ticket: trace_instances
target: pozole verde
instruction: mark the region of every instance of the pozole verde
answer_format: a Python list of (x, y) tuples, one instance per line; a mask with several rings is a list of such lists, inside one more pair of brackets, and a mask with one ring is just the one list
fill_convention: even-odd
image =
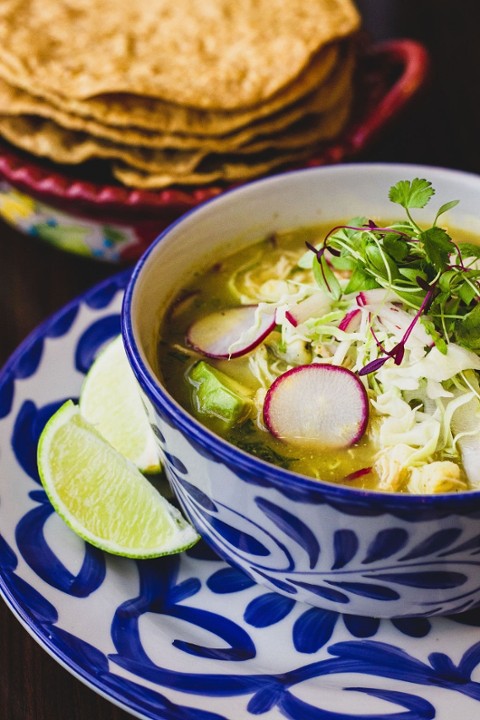
[(206, 426), (246, 452), (301, 474), (331, 482), (384, 491), (419, 493), (456, 492), (480, 487), (480, 307), (479, 302), (480, 250), (477, 238), (441, 225), (442, 215), (456, 205), (455, 200), (435, 210), (419, 210), (429, 203), (435, 191), (426, 179), (399, 182), (389, 191), (389, 199), (405, 208), (405, 219), (391, 224), (380, 218), (354, 218), (327, 226), (304, 227), (273, 234), (243, 250), (219, 259), (195, 278), (175, 299), (161, 329), (158, 354), (159, 372), (172, 395)]

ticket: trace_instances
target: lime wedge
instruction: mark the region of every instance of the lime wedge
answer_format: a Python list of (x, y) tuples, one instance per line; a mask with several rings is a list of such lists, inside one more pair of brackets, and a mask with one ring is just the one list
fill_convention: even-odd
[(182, 551), (193, 545), (199, 539), (197, 533), (176, 508), (163, 498), (132, 462), (115, 450), (82, 415), (77, 405), (69, 399), (48, 421), (40, 437), (37, 454), (39, 472), (42, 483), (54, 508), (72, 530), (92, 545), (111, 553), (131, 558), (150, 558)]
[(128, 458), (143, 472), (154, 473), (160, 471), (160, 459), (154, 435), (149, 424), (146, 412), (141, 399), (139, 390), (124, 349), (122, 337), (118, 336), (105, 347), (95, 360), (85, 378), (81, 391), (79, 403), (82, 414), (115, 449)]

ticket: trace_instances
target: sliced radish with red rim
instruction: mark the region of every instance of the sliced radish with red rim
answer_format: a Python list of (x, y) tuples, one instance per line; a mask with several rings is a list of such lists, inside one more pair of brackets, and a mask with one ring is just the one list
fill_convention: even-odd
[(361, 307), (382, 305), (388, 302), (394, 302), (399, 300), (398, 296), (391, 290), (384, 288), (373, 288), (373, 289), (362, 291), (356, 296), (356, 302)]
[(353, 372), (340, 366), (316, 364), (310, 364), (297, 367), (287, 371), (276, 379), (268, 391), (265, 399), (263, 414), (266, 426), (273, 435), (287, 442), (323, 448), (336, 449), (349, 447), (359, 441), (365, 432), (368, 425), (369, 407), (367, 394), (363, 384)]
[[(405, 334), (412, 325), (414, 319), (413, 315), (408, 313), (403, 309), (396, 305), (388, 303), (379, 310), (377, 318), (387, 331), (395, 333), (399, 338)], [(429, 346), (433, 346), (433, 340), (419, 320), (412, 327), (406, 343), (408, 348), (408, 340), (411, 343), (415, 342), (422, 347)]]
[(191, 347), (206, 356), (214, 358), (233, 358), (241, 356), (249, 352), (261, 343), (275, 327), (275, 315), (258, 313), (258, 305), (245, 305), (214, 312), (199, 319), (192, 324), (187, 333), (187, 340)]
[(346, 332), (353, 332), (360, 327), (361, 317), (361, 310), (359, 308), (348, 311), (339, 323), (338, 328)]
[(330, 300), (324, 293), (318, 292), (303, 300), (290, 306), (287, 310), (285, 314), (286, 319), (295, 327), (300, 324), (311, 318), (321, 317), (327, 313), (330, 309)]

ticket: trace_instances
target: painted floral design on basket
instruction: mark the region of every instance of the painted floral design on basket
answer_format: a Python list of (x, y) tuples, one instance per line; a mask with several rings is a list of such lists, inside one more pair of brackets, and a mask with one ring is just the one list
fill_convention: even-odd
[(123, 254), (131, 251), (131, 247), (139, 245), (139, 240), (134, 230), (126, 226), (98, 223), (63, 212), (20, 192), (6, 182), (0, 182), (0, 217), (20, 231), (32, 236), (38, 237), (59, 248), (78, 254), (112, 262), (120, 262)]

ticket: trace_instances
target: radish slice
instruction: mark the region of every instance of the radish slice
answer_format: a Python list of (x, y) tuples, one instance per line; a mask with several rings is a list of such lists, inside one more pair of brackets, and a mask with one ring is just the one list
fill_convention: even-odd
[(332, 449), (349, 447), (358, 441), (363, 435), (367, 427), (369, 410), (367, 394), (363, 384), (353, 372), (340, 366), (317, 364), (311, 364), (293, 368), (277, 378), (268, 391), (265, 398), (263, 414), (266, 426), (273, 435), (288, 442)]
[[(360, 292), (356, 297), (357, 304), (360, 308), (372, 311), (376, 316), (379, 322), (383, 324), (386, 330), (393, 333), (400, 340), (403, 336), (413, 321), (413, 316), (394, 303), (399, 299), (392, 291), (382, 288), (376, 288), (371, 290)], [(421, 322), (416, 322), (411, 332), (407, 341), (407, 347), (416, 344), (422, 348), (426, 347), (432, 347), (434, 344), (432, 338), (427, 332)]]
[(313, 317), (320, 317), (327, 313), (330, 309), (330, 301), (328, 297), (320, 292), (318, 292), (305, 299), (289, 307), (285, 314), (286, 319), (295, 327), (300, 324)]
[(346, 314), (339, 323), (338, 328), (346, 332), (352, 332), (356, 330), (360, 327), (361, 317), (361, 310), (357, 308), (350, 311), (346, 313)]
[(261, 315), (257, 318), (258, 305), (245, 305), (212, 313), (197, 320), (190, 327), (187, 333), (187, 341), (193, 348), (207, 357), (218, 358), (234, 358), (244, 355), (257, 346), (275, 327), (275, 315)]
[(356, 297), (356, 301), (359, 307), (372, 306), (377, 306), (385, 303), (398, 301), (398, 296), (391, 290), (383, 288), (375, 288), (360, 292)]
[[(392, 332), (397, 335), (400, 339), (405, 333), (413, 321), (413, 316), (397, 306), (389, 303), (380, 309), (378, 315), (378, 319), (384, 326), (387, 330)], [(416, 323), (406, 343), (407, 347), (411, 343), (416, 342), (422, 347), (426, 346), (430, 347), (434, 344), (432, 338), (427, 332), (421, 322)]]

